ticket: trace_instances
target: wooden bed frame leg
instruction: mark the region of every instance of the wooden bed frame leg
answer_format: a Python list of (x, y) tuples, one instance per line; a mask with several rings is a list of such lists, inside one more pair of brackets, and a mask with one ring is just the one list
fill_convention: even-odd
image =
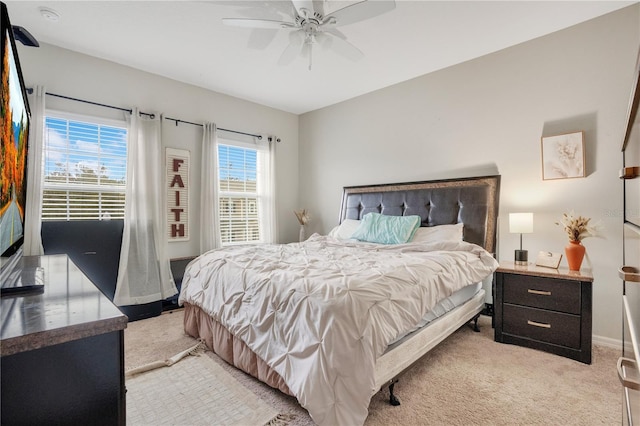
[(473, 323), (472, 328), (474, 332), (480, 332), (479, 325), (478, 327), (478, 322), (480, 315), (481, 314), (478, 314), (472, 319)]
[(390, 384), (389, 387), (389, 395), (390, 393), (389, 401), (392, 406), (398, 406), (401, 404), (399, 400), (394, 394), (393, 389), (394, 391), (394, 386), (398, 381), (397, 379), (393, 379)]

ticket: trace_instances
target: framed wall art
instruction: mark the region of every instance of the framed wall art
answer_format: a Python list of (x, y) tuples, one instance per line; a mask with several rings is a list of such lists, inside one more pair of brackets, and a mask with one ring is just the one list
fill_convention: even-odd
[(585, 157), (584, 132), (579, 132), (543, 137), (541, 140), (543, 180), (574, 178), (585, 177)]

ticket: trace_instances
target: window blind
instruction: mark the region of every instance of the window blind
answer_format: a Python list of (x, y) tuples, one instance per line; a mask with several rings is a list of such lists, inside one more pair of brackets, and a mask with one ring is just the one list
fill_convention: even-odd
[(93, 122), (91, 118), (78, 119), (62, 113), (46, 115), (45, 122), (44, 153), (44, 174), (42, 220), (120, 219), (124, 218), (127, 148), (127, 129), (125, 124), (107, 124), (97, 119)]
[(219, 144), (218, 149), (219, 195), (219, 210), (221, 241), (223, 245), (252, 242), (260, 242), (259, 218), (258, 214), (257, 171), (257, 150), (233, 145)]

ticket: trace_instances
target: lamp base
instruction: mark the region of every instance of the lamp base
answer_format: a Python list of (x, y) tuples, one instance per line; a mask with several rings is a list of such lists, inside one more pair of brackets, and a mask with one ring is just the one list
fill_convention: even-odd
[(528, 265), (528, 251), (526, 250), (515, 250), (515, 265), (525, 266)]

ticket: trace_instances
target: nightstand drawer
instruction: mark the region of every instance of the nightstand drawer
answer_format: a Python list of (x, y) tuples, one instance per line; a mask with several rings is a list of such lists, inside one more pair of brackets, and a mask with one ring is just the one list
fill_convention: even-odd
[(576, 349), (580, 349), (581, 345), (580, 336), (581, 320), (580, 316), (549, 311), (533, 308), (512, 305), (504, 303), (503, 308), (503, 332), (510, 334), (543, 342), (550, 343)]
[(523, 275), (508, 274), (504, 274), (503, 292), (504, 303), (508, 303), (574, 314), (580, 314), (581, 310), (581, 288), (579, 282), (553, 278), (547, 278)]

